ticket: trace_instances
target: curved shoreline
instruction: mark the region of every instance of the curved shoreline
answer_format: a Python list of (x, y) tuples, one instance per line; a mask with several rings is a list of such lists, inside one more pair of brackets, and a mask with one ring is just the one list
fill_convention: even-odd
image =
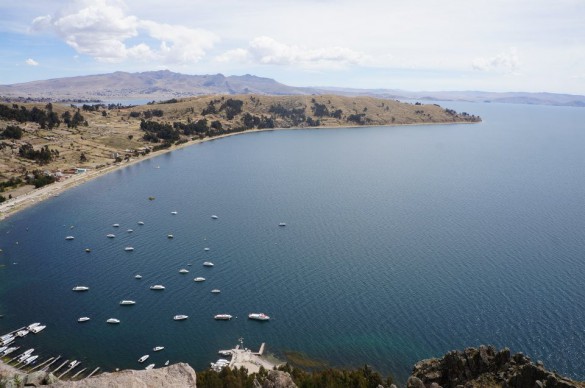
[(110, 165), (101, 169), (93, 170), (73, 176), (62, 182), (55, 182), (14, 198), (9, 199), (0, 204), (0, 222), (19, 212), (86, 182), (90, 181), (109, 173), (132, 165), (139, 162), (190, 146), (227, 137), (244, 134), (281, 130), (312, 130), (346, 128), (391, 127), (412, 126), (442, 125), (461, 124), (477, 124), (477, 122), (470, 122), (462, 121), (460, 122), (447, 122), (377, 125), (333, 126), (307, 127), (275, 128), (253, 129), (240, 132), (235, 132), (212, 137), (194, 140), (166, 149), (150, 153), (141, 157), (132, 159), (128, 161)]

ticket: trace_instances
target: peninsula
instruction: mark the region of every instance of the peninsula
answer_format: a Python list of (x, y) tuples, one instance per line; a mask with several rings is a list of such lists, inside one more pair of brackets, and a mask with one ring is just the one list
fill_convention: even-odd
[(68, 104), (62, 103), (0, 102), (0, 219), (70, 187), (136, 161), (171, 150), (211, 139), (245, 132), (291, 128), (316, 128), (438, 124), (473, 123), (481, 121), (479, 117), (465, 112), (459, 113), (435, 104), (408, 103), (369, 97), (346, 97), (334, 95), (299, 95), (277, 96), (247, 94), (243, 95), (215, 95), (151, 102), (139, 106), (99, 103)]

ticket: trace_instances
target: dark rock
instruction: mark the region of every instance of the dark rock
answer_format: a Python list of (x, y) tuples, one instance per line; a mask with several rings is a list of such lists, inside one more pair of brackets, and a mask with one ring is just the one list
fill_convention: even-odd
[(24, 385), (27, 386), (33, 386), (38, 387), (43, 385), (46, 383), (46, 379), (47, 375), (46, 372), (39, 371), (28, 374), (25, 378), (24, 381)]
[(293, 381), (289, 373), (281, 371), (272, 370), (268, 374), (262, 386), (264, 388), (297, 388), (297, 385)]
[(407, 384), (407, 388), (425, 388), (425, 386), (421, 379), (412, 376), (408, 378)]

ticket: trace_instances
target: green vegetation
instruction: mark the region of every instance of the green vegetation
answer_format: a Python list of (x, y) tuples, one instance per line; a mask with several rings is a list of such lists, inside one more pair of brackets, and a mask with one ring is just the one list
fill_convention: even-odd
[[(361, 368), (353, 370), (337, 369), (329, 368), (317, 371), (307, 372), (301, 369), (292, 367), (288, 364), (278, 368), (278, 370), (286, 372), (290, 374), (293, 381), (300, 388), (336, 388), (340, 387), (357, 388), (368, 388), (389, 387), (393, 382), (392, 377), (384, 378), (370, 367), (366, 365)], [(225, 368), (220, 372), (216, 372), (212, 370), (206, 370), (197, 372), (197, 386), (204, 388), (227, 388), (235, 387), (250, 388), (254, 387), (254, 380), (258, 380), (261, 385), (268, 375), (268, 371), (261, 367), (258, 373), (248, 375), (247, 370), (243, 367), (239, 369), (233, 370), (229, 368)]]
[(81, 113), (79, 109), (78, 108), (73, 117), (69, 111), (64, 112), (61, 116), (61, 119), (62, 117), (64, 123), (69, 127), (67, 128), (76, 128), (81, 124), (85, 125), (83, 126), (88, 126), (87, 122)]
[(47, 110), (40, 109), (34, 106), (30, 111), (24, 106), (19, 107), (16, 103), (11, 106), (0, 104), (0, 119), (7, 120), (13, 120), (20, 123), (29, 122), (34, 122), (39, 124), (42, 129), (46, 128), (51, 129), (60, 125), (60, 121), (57, 114), (52, 111), (52, 104), (48, 103), (46, 107)]
[(55, 178), (53, 176), (47, 175), (43, 172), (38, 170), (34, 170), (32, 174), (27, 174), (26, 178), (26, 182), (35, 186), (35, 188), (39, 188), (44, 186), (55, 182)]
[(7, 126), (3, 132), (1, 133), (0, 137), (6, 139), (10, 138), (11, 139), (21, 139), (23, 133), (23, 129), (18, 126)]
[(180, 139), (180, 135), (179, 131), (169, 124), (167, 123), (162, 124), (155, 121), (146, 121), (141, 119), (140, 129), (146, 132), (146, 133), (143, 137), (144, 140), (151, 142), (156, 143), (160, 142), (160, 139), (166, 140), (170, 142), (176, 141)]
[(51, 150), (46, 145), (39, 150), (35, 150), (31, 144), (27, 143), (22, 145), (19, 149), (19, 156), (20, 156), (26, 159), (33, 160), (37, 162), (42, 165), (48, 163), (52, 161), (54, 157), (59, 155), (59, 152), (55, 150)]

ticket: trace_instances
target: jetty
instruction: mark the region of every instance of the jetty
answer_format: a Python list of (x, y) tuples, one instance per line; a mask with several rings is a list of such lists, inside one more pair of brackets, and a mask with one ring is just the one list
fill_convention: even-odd
[(63, 363), (54, 370), (51, 372), (54, 374), (69, 362), (69, 360), (65, 360)]
[(94, 369), (86, 378), (89, 378), (93, 376), (100, 368), (101, 367), (98, 367)]
[(227, 366), (233, 369), (243, 367), (247, 369), (251, 373), (258, 373), (261, 367), (267, 370), (271, 370), (277, 365), (263, 357), (266, 345), (265, 343), (262, 343), (258, 351), (253, 353), (250, 349), (244, 347), (243, 342), (243, 338), (239, 339), (240, 344), (236, 345), (233, 349), (227, 350), (220, 350), (218, 354), (232, 356)]
[(30, 368), (29, 373), (32, 372), (50, 362), (55, 358), (53, 356), (42, 363), (37, 365), (31, 369)]

